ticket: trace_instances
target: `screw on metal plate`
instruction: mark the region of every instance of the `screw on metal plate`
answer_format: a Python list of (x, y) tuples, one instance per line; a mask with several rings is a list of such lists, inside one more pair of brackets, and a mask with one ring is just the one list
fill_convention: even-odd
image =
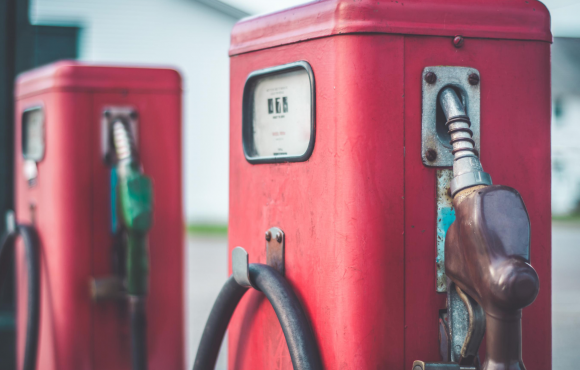
[(468, 80), (469, 84), (473, 86), (479, 84), (480, 80), (480, 76), (476, 73), (472, 73), (468, 76)]
[[(469, 76), (475, 75), (480, 76), (479, 71), (473, 68), (464, 67), (430, 66), (424, 69), (422, 75), (422, 142), (421, 153), (423, 164), (429, 167), (452, 167), (454, 159), (452, 152), (452, 145), (446, 118), (439, 102), (439, 94), (447, 87), (451, 87), (455, 90), (466, 109), (466, 112), (469, 116), (471, 123), (472, 138), (475, 144), (475, 149), (480, 148), (480, 83), (472, 84), (475, 78)], [(431, 73), (437, 76), (434, 82), (427, 76)]]
[(271, 227), (266, 233), (267, 264), (275, 269), (279, 272), (284, 276), (285, 272), (285, 237), (284, 232), (280, 229), (276, 227)]
[(437, 77), (435, 73), (431, 72), (429, 72), (425, 74), (424, 79), (428, 84), (432, 84), (436, 82), (437, 81)]
[(436, 151), (432, 149), (428, 149), (426, 153), (425, 154), (427, 160), (431, 162), (437, 159), (437, 153)]

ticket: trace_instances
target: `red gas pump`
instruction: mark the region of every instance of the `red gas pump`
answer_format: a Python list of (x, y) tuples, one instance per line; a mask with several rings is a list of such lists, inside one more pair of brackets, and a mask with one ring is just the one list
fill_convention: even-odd
[[(523, 360), (529, 370), (551, 369), (550, 73), (550, 23), (548, 10), (539, 1), (361, 1), (325, 0), (239, 22), (233, 30), (231, 48), (230, 211), (229, 248), (245, 247), (250, 262), (266, 263), (284, 273), (306, 313), (320, 351), (323, 369), (459, 369), (459, 355), (477, 355), (479, 343), (467, 353), (461, 351), (467, 332), (481, 336), (466, 325), (476, 312), (509, 317), (513, 331), (488, 318), (488, 336), (523, 332)], [(229, 326), (229, 369), (291, 369), (291, 360), (276, 313), (261, 293), (253, 291), (241, 300)], [(508, 210), (519, 209), (505, 222), (522, 221), (492, 249), (475, 243), (469, 253), (447, 256), (445, 243), (448, 226), (466, 221), (484, 203), (472, 199), (471, 214), (452, 199), (461, 189), (487, 187), (478, 197), (504, 196)], [(473, 283), (478, 269), (498, 262), (527, 274), (512, 285)], [(452, 172), (460, 148), (467, 157), (473, 171)], [(521, 294), (485, 295), (484, 289), (519, 287)], [(459, 105), (448, 108), (440, 96), (449, 87)], [(520, 328), (517, 323), (518, 310), (530, 303), (537, 293), (537, 277), (542, 284), (534, 304), (524, 310)], [(499, 361), (512, 361), (488, 345), (487, 357)], [(477, 224), (494, 232), (488, 213), (486, 223)], [(477, 368), (480, 364), (473, 358), (463, 368)], [(449, 230), (456, 240), (463, 234), (456, 227)], [(500, 254), (485, 261), (478, 259), (495, 251)], [(489, 186), (492, 181), (519, 190)], [(462, 259), (470, 272), (457, 268)], [(463, 135), (449, 128), (457, 123)], [(504, 242), (514, 236), (521, 244)], [(234, 275), (241, 269), (233, 260)], [(474, 258), (474, 250), (486, 251)]]
[[(177, 72), (167, 69), (94, 66), (71, 62), (60, 62), (20, 75), (16, 85), (16, 122), (15, 155), (16, 223), (31, 225), (38, 234), (40, 279), (40, 323), (37, 362), (39, 369), (56, 370), (145, 368), (148, 364), (150, 369), (182, 369), (184, 364), (183, 341), (183, 230), (181, 192), (181, 81)], [(18, 355), (21, 369), (26, 336), (27, 270), (22, 248), (17, 249), (18, 308)], [(155, 204), (151, 209), (151, 195)]]

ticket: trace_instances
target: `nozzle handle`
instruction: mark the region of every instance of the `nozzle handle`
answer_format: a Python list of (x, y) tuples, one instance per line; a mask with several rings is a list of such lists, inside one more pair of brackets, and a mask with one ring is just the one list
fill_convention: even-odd
[(445, 264), (447, 276), (482, 306), (486, 314), (486, 333), (487, 355), (482, 370), (523, 370), (521, 324), (522, 309), (534, 301), (539, 291), (539, 279), (537, 273), (530, 264), (530, 224), (528, 214), (520, 194), (515, 189), (504, 186), (471, 187), (457, 194), (453, 201), (457, 219), (448, 230), (445, 245)]

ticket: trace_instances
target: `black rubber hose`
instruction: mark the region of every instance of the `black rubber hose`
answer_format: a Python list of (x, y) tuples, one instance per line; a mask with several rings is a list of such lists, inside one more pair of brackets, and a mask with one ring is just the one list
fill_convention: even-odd
[(147, 357), (147, 339), (146, 330), (147, 328), (145, 308), (145, 297), (141, 296), (129, 296), (130, 314), (131, 344), (132, 370), (147, 370), (148, 366)]
[(288, 281), (276, 270), (268, 265), (256, 264), (249, 264), (250, 278), (252, 282), (258, 289), (264, 293), (272, 305), (280, 323), (287, 343), (294, 369), (297, 370), (313, 370), (322, 368), (317, 345), (306, 316), (298, 299)]
[(239, 285), (235, 280), (233, 276), (230, 276), (222, 288), (213, 306), (204, 329), (192, 370), (210, 370), (214, 369), (222, 342), (230, 320), (239, 302), (248, 288)]
[(40, 282), (39, 249), (39, 238), (34, 228), (26, 225), (18, 225), (15, 231), (5, 234), (0, 245), (0, 285), (6, 281), (7, 266), (14, 255), (14, 249), (15, 241), (18, 235), (22, 238), (25, 250), (28, 276), (27, 313), (27, 323), (23, 366), (23, 370), (36, 370), (40, 314)]
[[(285, 278), (276, 270), (267, 265), (259, 264), (249, 264), (250, 279), (257, 289), (263, 292), (272, 305), (280, 323), (288, 346), (294, 370), (317, 370), (322, 368), (317, 345), (305, 314), (292, 288)], [(194, 365), (192, 370), (209, 370), (214, 369), (219, 349), (229, 322), (238, 303), (247, 289), (237, 284), (232, 276), (230, 277), (220, 292), (213, 307), (204, 330)]]

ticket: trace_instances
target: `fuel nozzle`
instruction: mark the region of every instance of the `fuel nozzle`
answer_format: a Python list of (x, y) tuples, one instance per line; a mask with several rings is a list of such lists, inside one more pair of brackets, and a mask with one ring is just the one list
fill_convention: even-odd
[(475, 150), (468, 116), (454, 88), (449, 87), (440, 92), (439, 100), (445, 114), (453, 148), (454, 160), (451, 190), (456, 219), (447, 231), (445, 243), (445, 267), (447, 276), (465, 293), (474, 299), (485, 310), (485, 326), (487, 353), (482, 370), (525, 370), (522, 358), (521, 316), (522, 309), (534, 301), (539, 291), (539, 277), (530, 264), (530, 224), (528, 214), (521, 196), (515, 189), (505, 186), (492, 185), (490, 175), (484, 172)]
[(129, 301), (132, 353), (132, 370), (146, 370), (148, 366), (147, 362), (146, 331), (146, 318), (145, 309), (149, 275), (149, 263), (147, 241), (147, 236), (152, 224), (152, 183), (150, 178), (144, 175), (139, 164), (133, 138), (127, 124), (120, 119), (112, 122), (112, 137), (117, 161), (116, 166), (117, 178), (118, 212), (126, 237), (127, 248), (126, 263), (126, 287), (129, 297)]
[(143, 174), (138, 162), (134, 143), (127, 125), (119, 119), (112, 123), (112, 133), (114, 146), (117, 159), (116, 169), (118, 181), (117, 185), (118, 203), (118, 213), (127, 236), (127, 258), (126, 262), (127, 280), (127, 291), (129, 295), (140, 296), (147, 294), (148, 284), (148, 266), (147, 235), (152, 223), (152, 186), (150, 178)]
[(451, 138), (452, 150), (454, 157), (453, 169), (454, 175), (453, 179), (450, 184), (452, 196), (464, 189), (479, 185), (492, 185), (491, 177), (488, 173), (484, 172), (476, 151), (469, 117), (455, 89), (451, 87), (445, 87), (439, 95), (439, 101), (447, 120), (446, 124)]

